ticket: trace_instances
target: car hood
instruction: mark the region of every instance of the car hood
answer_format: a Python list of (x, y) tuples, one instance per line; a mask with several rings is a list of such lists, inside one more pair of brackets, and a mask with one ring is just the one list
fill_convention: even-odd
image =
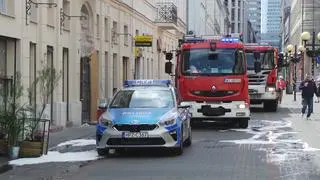
[(173, 109), (169, 108), (115, 108), (111, 108), (105, 113), (104, 113), (102, 117), (106, 119), (112, 120), (113, 124), (154, 124), (158, 123), (159, 120), (171, 110)]

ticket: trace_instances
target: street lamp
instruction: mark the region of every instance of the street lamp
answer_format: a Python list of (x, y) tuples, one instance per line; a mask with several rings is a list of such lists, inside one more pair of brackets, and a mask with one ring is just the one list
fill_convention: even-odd
[[(311, 38), (311, 34), (308, 32), (306, 31), (301, 34), (301, 39), (304, 43), (304, 47), (306, 48), (306, 52), (307, 56), (312, 58), (312, 76), (314, 76), (314, 65), (315, 57), (319, 56), (320, 54), (320, 49), (317, 49), (316, 51), (316, 46), (319, 47), (320, 47), (320, 44), (316, 44), (316, 38), (320, 41), (320, 32), (319, 32), (316, 37), (316, 34), (313, 30), (312, 36)], [(307, 44), (307, 41), (311, 40), (312, 37), (312, 44)], [(310, 49), (306, 46), (311, 46), (312, 48), (312, 50), (308, 50)]]
[[(290, 61), (294, 64), (294, 76), (293, 85), (294, 97), (294, 101), (296, 101), (296, 90), (297, 74), (297, 64), (300, 60), (302, 52), (304, 52), (304, 48), (301, 44), (298, 48), (297, 45), (294, 45), (290, 44), (287, 46), (287, 50), (289, 54), (290, 55), (293, 50), (294, 52), (293, 56), (290, 56), (291, 57)], [(297, 52), (298, 50), (299, 52), (299, 53)]]

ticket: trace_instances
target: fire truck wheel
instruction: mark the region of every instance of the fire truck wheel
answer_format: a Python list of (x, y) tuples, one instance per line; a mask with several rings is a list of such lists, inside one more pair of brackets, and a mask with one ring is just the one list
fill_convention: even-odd
[(268, 112), (276, 112), (278, 107), (278, 105), (277, 101), (272, 101), (268, 102), (264, 102), (264, 110)]
[(239, 122), (239, 127), (243, 129), (246, 129), (248, 126), (249, 119), (240, 119)]

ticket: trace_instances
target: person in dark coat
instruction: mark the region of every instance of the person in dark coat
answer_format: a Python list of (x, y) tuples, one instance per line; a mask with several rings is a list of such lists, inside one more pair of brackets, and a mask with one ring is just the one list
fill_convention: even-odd
[(315, 93), (317, 97), (318, 96), (319, 96), (317, 89), (316, 83), (314, 81), (311, 77), (310, 75), (306, 75), (306, 79), (300, 83), (299, 89), (302, 91), (302, 106), (303, 104), (302, 111), (302, 115), (303, 117), (308, 106), (307, 119), (311, 120), (310, 119), (310, 117), (313, 112), (313, 98)]

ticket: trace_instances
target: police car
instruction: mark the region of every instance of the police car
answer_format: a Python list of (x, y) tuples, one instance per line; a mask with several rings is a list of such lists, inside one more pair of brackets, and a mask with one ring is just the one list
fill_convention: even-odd
[(189, 111), (190, 106), (182, 106), (178, 105), (177, 92), (171, 85), (171, 80), (129, 80), (124, 82), (124, 88), (116, 93), (112, 99), (108, 104), (105, 112), (99, 118), (96, 128), (96, 137), (97, 151), (100, 156), (105, 156), (109, 154), (109, 149), (119, 150), (123, 148), (140, 147), (159, 147), (170, 148), (178, 155), (182, 155), (184, 146), (190, 146), (192, 141), (191, 127), (190, 123), (191, 115)]

